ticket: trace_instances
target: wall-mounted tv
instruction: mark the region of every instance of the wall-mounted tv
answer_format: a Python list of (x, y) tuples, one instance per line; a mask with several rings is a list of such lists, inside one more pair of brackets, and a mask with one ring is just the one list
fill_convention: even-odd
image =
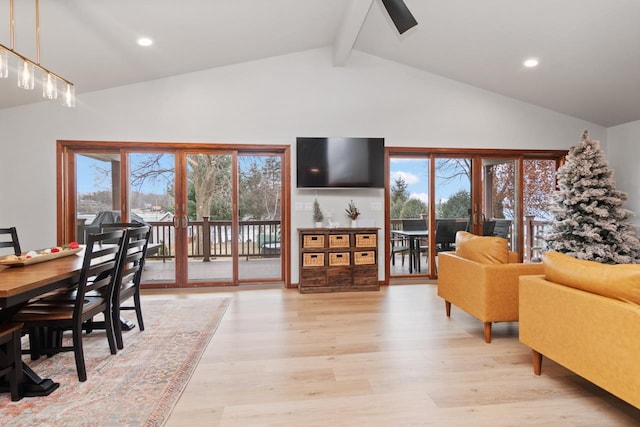
[(297, 188), (384, 188), (384, 138), (346, 137), (298, 137), (296, 146), (297, 160)]

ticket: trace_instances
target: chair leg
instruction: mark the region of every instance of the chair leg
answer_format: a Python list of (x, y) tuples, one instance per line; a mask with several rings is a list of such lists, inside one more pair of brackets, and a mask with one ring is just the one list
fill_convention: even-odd
[(29, 352), (31, 360), (38, 360), (40, 356), (41, 340), (41, 328), (34, 327), (29, 329)]
[(137, 319), (139, 328), (142, 331), (144, 331), (144, 325), (141, 308), (140, 296), (138, 292), (137, 291), (134, 295), (134, 302), (136, 314)]
[(23, 373), (21, 351), (21, 334), (19, 330), (14, 333), (13, 339), (14, 343), (12, 348), (13, 352), (12, 356), (10, 356), (15, 367), (14, 371), (11, 375), (11, 379), (13, 383), (11, 386), (11, 395), (12, 401), (17, 401), (21, 399), (23, 395)]
[(6, 349), (4, 351), (0, 349), (0, 366), (4, 366), (0, 378), (6, 377), (12, 401), (19, 401), (23, 396), (23, 380), (22, 361), (21, 338), (21, 325), (15, 325), (13, 331), (7, 330), (2, 337), (3, 345)]
[(46, 349), (46, 354), (48, 358), (59, 352), (62, 346), (63, 337), (64, 333), (64, 328), (47, 328), (46, 334), (43, 331), (43, 335), (46, 336), (46, 340), (43, 346), (43, 349)]
[(446, 316), (449, 317), (450, 317), (451, 313), (451, 302), (445, 300), (445, 304)]
[(82, 325), (76, 325), (73, 329), (73, 342), (75, 361), (77, 370), (78, 378), (80, 382), (85, 382), (87, 378), (86, 369), (84, 359), (83, 349), (82, 342)]
[[(114, 330), (114, 324), (110, 305), (104, 313), (105, 323), (105, 332), (107, 336), (108, 341), (111, 354), (116, 354), (118, 349), (116, 343), (115, 335)], [(119, 325), (119, 319), (118, 321)]]
[(124, 348), (123, 344), (122, 331), (122, 327), (120, 317), (120, 305), (117, 301), (113, 306), (111, 312), (111, 323), (113, 330), (113, 336), (115, 337), (115, 341), (117, 349), (120, 350)]
[(492, 323), (490, 322), (484, 322), (484, 336), (486, 344), (491, 342), (491, 337)]

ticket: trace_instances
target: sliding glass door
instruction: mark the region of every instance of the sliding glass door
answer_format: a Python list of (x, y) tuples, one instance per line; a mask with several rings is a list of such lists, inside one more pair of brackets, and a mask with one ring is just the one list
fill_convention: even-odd
[(186, 274), (188, 283), (204, 283), (211, 282), (234, 283), (234, 261), (237, 257), (238, 249), (234, 231), (237, 227), (234, 223), (234, 206), (233, 195), (234, 191), (233, 166), (234, 155), (230, 152), (220, 151), (209, 151), (207, 152), (185, 153), (186, 177), (183, 181), (185, 198), (180, 201), (181, 211), (179, 229), (181, 246), (186, 258)]
[(391, 276), (402, 276), (412, 274), (425, 274), (429, 271), (425, 256), (426, 252), (421, 252), (420, 247), (426, 248), (428, 236), (413, 239), (415, 241), (410, 241), (411, 236), (407, 236), (396, 232), (405, 230), (407, 224), (414, 224), (414, 228), (419, 228), (415, 224), (421, 224), (424, 229), (428, 229), (429, 215), (429, 176), (430, 162), (428, 157), (421, 156), (399, 155), (390, 159), (389, 185), (390, 189), (390, 223), (391, 233), (389, 243), (390, 248), (389, 265)]
[(151, 247), (143, 277), (143, 284), (157, 287), (231, 285), (286, 281), (286, 273), (283, 249), (287, 250), (288, 229), (282, 227), (283, 202), (288, 203), (288, 197), (284, 197), (283, 160), (289, 157), (282, 146), (275, 149), (216, 146), (211, 145), (161, 144), (94, 143), (96, 147), (70, 142), (60, 147), (59, 182), (60, 193), (59, 238), (63, 241), (76, 240), (83, 242), (87, 233), (98, 232), (102, 223), (141, 221), (152, 226)]
[(519, 252), (518, 238), (522, 216), (522, 207), (519, 198), (521, 193), (519, 187), (520, 168), (518, 159), (488, 158), (482, 158), (481, 163), (482, 196), (481, 201), (480, 217), (482, 224), (482, 235), (497, 236), (507, 239), (511, 251)]
[(271, 154), (238, 152), (238, 213), (239, 217), (238, 230), (239, 237), (238, 242), (242, 247), (242, 254), (238, 260), (238, 280), (272, 280), (282, 277), (282, 197), (282, 160), (280, 156)]
[(472, 181), (472, 159), (468, 157), (445, 157), (435, 156), (434, 161), (435, 165), (434, 184), (435, 223), (431, 225), (434, 235), (430, 242), (429, 261), (431, 266), (430, 271), (431, 276), (437, 273), (438, 252), (455, 250), (455, 238), (457, 231), (471, 231)]
[[(539, 240), (548, 216), (546, 209), (551, 194), (555, 188), (555, 172), (566, 152), (560, 151), (473, 150), (405, 148), (388, 147), (388, 240), (388, 277), (437, 277), (438, 252), (455, 250), (455, 233), (464, 229), (478, 235), (497, 236), (506, 239), (511, 250), (519, 253), (523, 260), (530, 260), (532, 251), (542, 244)], [(394, 231), (403, 229), (403, 219), (423, 219), (428, 231), (411, 242), (407, 241), (408, 232), (400, 233)]]

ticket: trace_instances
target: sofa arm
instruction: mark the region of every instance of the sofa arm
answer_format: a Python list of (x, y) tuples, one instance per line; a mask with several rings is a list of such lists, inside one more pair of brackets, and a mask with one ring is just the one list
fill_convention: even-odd
[(438, 295), (463, 310), (471, 314), (484, 322), (509, 321), (518, 321), (518, 280), (521, 275), (543, 274), (543, 264), (526, 264), (520, 263), (498, 264), (483, 264), (460, 257), (451, 252), (439, 253), (438, 286)]

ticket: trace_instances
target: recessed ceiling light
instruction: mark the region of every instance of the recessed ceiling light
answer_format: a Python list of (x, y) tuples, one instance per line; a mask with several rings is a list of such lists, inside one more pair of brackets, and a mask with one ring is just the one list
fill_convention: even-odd
[(138, 45), (146, 47), (152, 45), (153, 43), (153, 41), (149, 38), (146, 37), (142, 37), (137, 40)]
[(538, 59), (534, 58), (530, 58), (526, 60), (523, 63), (525, 67), (530, 67), (528, 68), (536, 67), (539, 63)]

